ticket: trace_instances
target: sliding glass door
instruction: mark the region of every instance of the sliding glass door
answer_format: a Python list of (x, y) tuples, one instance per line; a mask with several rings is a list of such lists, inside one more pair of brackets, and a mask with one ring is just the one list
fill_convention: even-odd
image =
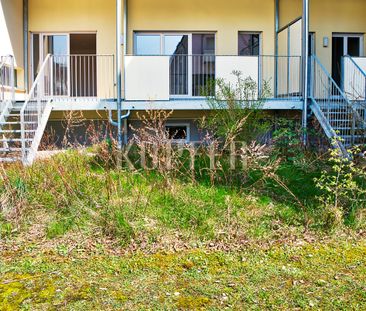
[(206, 91), (209, 85), (215, 78), (215, 34), (204, 34), (196, 33), (185, 34), (167, 33), (163, 34), (155, 33), (135, 33), (135, 55), (142, 56), (152, 56), (165, 55), (170, 57), (170, 74), (169, 78), (170, 84), (170, 93), (171, 97), (203, 96), (208, 95)]
[(190, 52), (189, 49), (189, 35), (166, 35), (164, 43), (164, 55), (170, 55), (170, 95), (174, 96), (189, 95), (189, 62), (190, 64), (189, 56)]
[(53, 55), (53, 65), (52, 69), (53, 81), (53, 96), (68, 96), (69, 94), (70, 77), (69, 64), (69, 60), (67, 56), (69, 53), (69, 36), (65, 34), (50, 35), (42, 35), (43, 54), (41, 59), (45, 59), (48, 54)]
[(41, 33), (32, 35), (32, 57), (31, 68), (33, 83), (36, 78), (42, 65), (48, 54), (53, 55), (53, 65), (50, 73), (46, 73), (47, 79), (52, 79), (53, 84), (52, 91), (54, 96), (63, 97), (63, 96), (80, 97), (97, 97), (97, 67), (96, 44), (96, 34), (58, 34)]

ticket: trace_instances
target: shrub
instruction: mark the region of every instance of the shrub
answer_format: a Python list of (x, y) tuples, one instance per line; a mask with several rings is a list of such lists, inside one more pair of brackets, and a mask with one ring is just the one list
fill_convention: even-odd
[[(315, 179), (316, 185), (321, 191), (321, 195), (318, 196), (319, 201), (324, 209), (324, 218), (325, 226), (329, 229), (333, 229), (346, 221), (351, 219), (355, 210), (366, 207), (366, 170), (356, 164), (356, 161), (347, 158), (340, 155), (338, 149), (332, 149), (330, 152), (329, 164), (328, 169), (324, 169), (320, 177)], [(358, 147), (348, 151), (354, 158), (361, 152)]]

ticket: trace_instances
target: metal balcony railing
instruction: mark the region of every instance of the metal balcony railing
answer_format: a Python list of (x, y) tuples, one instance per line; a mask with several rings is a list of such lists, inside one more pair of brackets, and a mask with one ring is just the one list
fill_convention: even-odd
[[(267, 55), (253, 56), (219, 55), (208, 54), (202, 55), (196, 55), (174, 54), (176, 55), (158, 56), (151, 56), (147, 55), (143, 56), (129, 56), (130, 60), (133, 59), (134, 70), (127, 73), (126, 80), (133, 76), (146, 76), (147, 72), (154, 80), (160, 79), (162, 84), (166, 83), (165, 67), (167, 61), (169, 69), (168, 73), (169, 92), (170, 98), (192, 98), (203, 97), (208, 95), (213, 96), (215, 92), (215, 88), (211, 87), (216, 79), (223, 78), (233, 83), (230, 74), (235, 71), (240, 71), (243, 78), (251, 77), (257, 84), (259, 97), (264, 96), (268, 98), (286, 100), (298, 99), (302, 97), (302, 81), (301, 56), (275, 56)], [(155, 74), (152, 73), (155, 66), (165, 72), (160, 71)], [(136, 80), (131, 80), (130, 87), (134, 87)], [(151, 89), (151, 83), (145, 87)], [(155, 64), (162, 64), (158, 66)]]
[(6, 56), (0, 56), (0, 116), (8, 102), (10, 101), (14, 102), (15, 98), (15, 79), (14, 60), (13, 56), (10, 55)]
[(49, 84), (48, 96), (51, 96), (55, 101), (82, 100), (100, 100), (115, 99), (116, 95), (115, 68), (115, 64), (114, 55), (50, 55), (50, 65), (46, 74), (46, 79), (50, 79)]

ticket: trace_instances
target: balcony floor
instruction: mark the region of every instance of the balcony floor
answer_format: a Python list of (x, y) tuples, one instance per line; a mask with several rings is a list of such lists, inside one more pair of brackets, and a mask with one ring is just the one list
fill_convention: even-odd
[[(149, 109), (158, 110), (209, 110), (211, 109), (205, 98), (199, 98), (197, 99), (174, 99), (167, 101), (124, 101), (122, 104), (124, 110), (141, 111)], [(54, 100), (53, 105), (53, 111), (75, 111), (110, 110), (116, 110), (116, 105), (114, 100), (100, 100), (93, 98), (78, 98), (77, 100), (63, 99), (59, 98)], [(268, 99), (263, 105), (262, 109), (267, 110), (303, 110), (303, 101), (297, 97), (292, 99)]]

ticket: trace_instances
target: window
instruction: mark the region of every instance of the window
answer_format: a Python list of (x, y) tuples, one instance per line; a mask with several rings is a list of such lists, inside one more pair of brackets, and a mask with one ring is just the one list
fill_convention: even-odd
[(141, 34), (137, 34), (135, 38), (135, 54), (138, 55), (161, 55), (161, 37), (158, 33), (158, 35)]
[(188, 55), (189, 53), (189, 40), (188, 35), (165, 35), (164, 38), (164, 55)]
[(215, 33), (209, 33), (143, 33), (137, 32), (134, 37), (134, 55), (138, 56), (143, 55), (149, 56), (160, 55), (169, 56), (170, 60), (169, 64), (170, 68), (170, 96), (174, 97), (191, 96), (197, 97), (206, 95), (209, 83), (215, 79)]
[(241, 56), (259, 56), (260, 52), (260, 33), (251, 33), (241, 32), (239, 33), (238, 42), (238, 55)]
[(166, 127), (165, 127), (168, 134), (169, 139), (171, 139), (175, 141), (181, 141), (186, 142), (190, 141), (190, 129), (189, 124), (166, 124)]

